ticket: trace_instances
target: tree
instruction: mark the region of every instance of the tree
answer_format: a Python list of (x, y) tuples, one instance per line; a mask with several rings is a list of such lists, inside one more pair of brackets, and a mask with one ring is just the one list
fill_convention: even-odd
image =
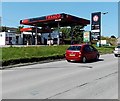
[(2, 26), (1, 28), (1, 32), (7, 32), (7, 30), (6, 26)]
[(111, 37), (112, 38), (116, 38), (113, 34)]
[(62, 32), (64, 38), (68, 38), (66, 39), (70, 38), (70, 34), (71, 28), (63, 27), (65, 28), (61, 28), (60, 31), (61, 32)]
[(23, 26), (18, 26), (17, 30), (16, 31), (17, 34), (21, 34), (21, 33), (20, 29), (25, 27)]
[[(83, 33), (84, 29), (83, 31), (84, 26), (79, 25), (75, 26), (72, 28), (72, 31), (70, 27), (66, 27), (60, 28), (60, 30), (58, 31), (62, 32), (62, 38), (63, 40), (68, 42), (69, 41), (70, 43), (71, 39), (72, 39), (74, 43), (82, 43), (83, 41)], [(73, 30), (73, 34), (71, 37), (72, 32)], [(56, 29), (57, 31), (57, 28)]]
[(84, 29), (83, 31), (84, 26), (78, 25), (74, 27), (73, 30), (73, 38), (74, 42), (78, 44), (78, 43), (82, 43), (83, 41), (83, 33)]

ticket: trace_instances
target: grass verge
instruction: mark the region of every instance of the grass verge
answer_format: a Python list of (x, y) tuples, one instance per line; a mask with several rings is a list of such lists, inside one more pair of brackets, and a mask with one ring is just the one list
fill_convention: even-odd
[(5, 66), (12, 64), (22, 63), (31, 62), (35, 62), (44, 60), (49, 59), (53, 59), (64, 58), (65, 50), (70, 46), (66, 45), (62, 45), (58, 46), (41, 46), (25, 47), (12, 47), (2, 48), (2, 65)]
[[(61, 45), (59, 46), (40, 46), (24, 47), (12, 47), (2, 48), (2, 65), (4, 66), (16, 64), (23, 63), (32, 62), (36, 62), (48, 59), (55, 59), (64, 58), (65, 50), (70, 46), (68, 45)], [(114, 49), (114, 47), (103, 46), (101, 47), (96, 47), (100, 53), (101, 54), (105, 54), (112, 53)]]

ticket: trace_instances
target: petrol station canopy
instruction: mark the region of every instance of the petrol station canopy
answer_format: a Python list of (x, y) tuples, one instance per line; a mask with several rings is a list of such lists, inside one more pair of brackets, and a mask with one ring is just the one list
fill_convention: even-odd
[(67, 14), (63, 13), (59, 14), (56, 14), (45, 16), (33, 18), (20, 20), (20, 24), (33, 26), (40, 27), (50, 27), (48, 28), (58, 27), (58, 23), (60, 27), (70, 26), (74, 26), (79, 25), (85, 26), (89, 24), (90, 24), (90, 20), (89, 20), (82, 18), (81, 18)]

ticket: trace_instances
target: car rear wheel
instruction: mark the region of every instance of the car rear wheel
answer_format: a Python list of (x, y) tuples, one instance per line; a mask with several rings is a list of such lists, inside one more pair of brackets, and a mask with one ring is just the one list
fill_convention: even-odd
[(70, 62), (70, 60), (66, 60), (69, 62)]
[(82, 60), (83, 63), (86, 63), (87, 61), (86, 57), (83, 57)]

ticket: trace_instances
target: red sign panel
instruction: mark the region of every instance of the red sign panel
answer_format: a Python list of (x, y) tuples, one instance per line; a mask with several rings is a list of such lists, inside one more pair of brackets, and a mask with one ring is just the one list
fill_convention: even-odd
[(24, 20), (23, 19), (21, 23), (24, 24), (29, 22), (29, 20), (27, 19)]
[(20, 31), (23, 32), (32, 31), (32, 28), (21, 28)]
[(59, 14), (54, 14), (56, 15), (52, 15), (46, 16), (46, 20), (50, 20), (57, 19), (61, 18), (61, 15)]

